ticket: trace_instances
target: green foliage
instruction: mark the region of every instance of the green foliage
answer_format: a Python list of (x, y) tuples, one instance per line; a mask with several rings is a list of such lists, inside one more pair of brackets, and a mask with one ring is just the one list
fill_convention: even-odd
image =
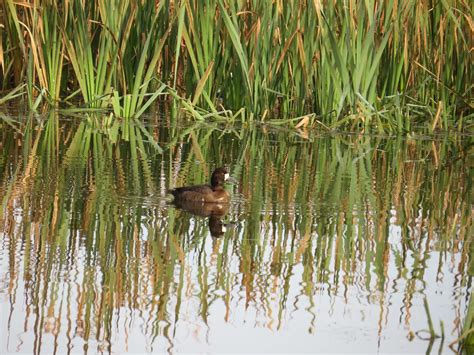
[(383, 132), (409, 132), (415, 127), (423, 127), (428, 131), (455, 129), (462, 131), (472, 128), (472, 89), (470, 25), (472, 21), (469, 4), (460, 0), (405, 2), (394, 0), (346, 1), (344, 5), (334, 1), (280, 1), (177, 0), (173, 1), (97, 0), (87, 2), (72, 0), (60, 5), (48, 0), (35, 0), (31, 5), (6, 0), (0, 13), (6, 30), (1, 32), (0, 61), (0, 90), (11, 91), (25, 81), (30, 108), (37, 108), (43, 96), (50, 105), (65, 102), (80, 94), (81, 106), (106, 109), (112, 107), (115, 115), (128, 118), (137, 117), (161, 94), (168, 94), (179, 107), (185, 102), (185, 110), (198, 120), (202, 118), (194, 113), (204, 110), (209, 117), (225, 110), (242, 111), (238, 119), (245, 121), (290, 118), (312, 114), (308, 124), (313, 126), (321, 124), (333, 129), (372, 129)]

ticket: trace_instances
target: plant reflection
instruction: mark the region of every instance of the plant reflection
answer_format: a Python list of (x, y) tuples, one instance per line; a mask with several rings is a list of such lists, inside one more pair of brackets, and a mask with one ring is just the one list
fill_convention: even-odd
[[(451, 137), (435, 140), (343, 136), (303, 138), (269, 129), (233, 131), (221, 126), (186, 129), (126, 121), (103, 122), (99, 116), (80, 121), (62, 120), (53, 114), (43, 122), (32, 119), (4, 122), (0, 134), (0, 222), (2, 275), (0, 292), (10, 300), (7, 323), (8, 351), (67, 352), (77, 348), (121, 352), (129, 348), (172, 351), (188, 338), (204, 344), (219, 327), (217, 320), (242, 325), (242, 317), (254, 327), (282, 331), (294, 318), (302, 320), (309, 333), (320, 335), (326, 315), (341, 322), (356, 320), (374, 327), (370, 333), (382, 340), (384, 331), (398, 331), (400, 324), (407, 334), (414, 334), (427, 323), (420, 296), (431, 295), (427, 302), (449, 301), (452, 307), (444, 324), (447, 334), (460, 334), (473, 273), (472, 224), (472, 148), (464, 140)], [(180, 185), (206, 180), (213, 165), (229, 163), (241, 182), (231, 206), (177, 205), (181, 210), (170, 208), (163, 196), (171, 180)], [(234, 227), (222, 232), (226, 220), (240, 220)], [(184, 212), (208, 218), (184, 218)], [(442, 315), (432, 314), (436, 327)]]

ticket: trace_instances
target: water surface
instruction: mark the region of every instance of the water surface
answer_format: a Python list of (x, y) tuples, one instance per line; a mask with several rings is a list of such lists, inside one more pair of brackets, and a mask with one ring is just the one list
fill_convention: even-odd
[[(52, 114), (46, 117), (3, 118), (0, 122), (0, 302), (0, 353), (22, 353), (227, 352), (357, 352), (361, 353), (408, 352), (452, 353), (460, 350), (456, 340), (466, 328), (474, 268), (472, 240), (473, 148), (468, 137), (381, 137), (365, 135), (332, 134), (265, 126), (234, 128), (221, 124), (171, 124), (161, 117), (149, 117), (144, 124), (116, 121), (105, 124), (102, 117), (72, 118)], [(183, 211), (170, 204), (167, 188), (208, 181), (214, 167), (226, 165), (240, 184), (226, 186), (233, 196), (231, 204), (215, 217), (205, 211)], [(430, 338), (427, 308), (438, 337)]]

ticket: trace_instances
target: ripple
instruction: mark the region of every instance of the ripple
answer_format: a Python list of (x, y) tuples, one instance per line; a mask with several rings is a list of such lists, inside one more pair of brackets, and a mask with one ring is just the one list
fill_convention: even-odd
[[(159, 119), (145, 118), (145, 126), (165, 149), (160, 155), (145, 140), (140, 148), (126, 139), (111, 143), (102, 127), (89, 127), (90, 147), (82, 139), (76, 151), (71, 148), (79, 123), (71, 119), (59, 123), (60, 148), (49, 148), (39, 126), (37, 149), (33, 152), (33, 141), (20, 145), (6, 132), (2, 147), (10, 151), (0, 156), (0, 271), (0, 291), (9, 320), (3, 324), (14, 348), (27, 353), (34, 350), (29, 342), (21, 343), (11, 335), (19, 334), (42, 346), (43, 352), (54, 352), (48, 337), (54, 335), (59, 343), (117, 352), (164, 348), (183, 349), (180, 345), (193, 343), (194, 349), (215, 350), (215, 345), (234, 338), (233, 351), (244, 345), (237, 342), (243, 338), (256, 344), (278, 344), (277, 350), (288, 349), (285, 344), (301, 345), (301, 351), (323, 345), (345, 344), (360, 337), (371, 353), (389, 337), (397, 345), (414, 344), (424, 351), (427, 345), (415, 339), (406, 342), (406, 328), (416, 331), (427, 326), (423, 298), (428, 298), (434, 322), (443, 318), (447, 342), (454, 340), (467, 308), (469, 257), (465, 247), (472, 216), (470, 175), (463, 161), (439, 162), (453, 165), (453, 169), (440, 169), (427, 159), (433, 148), (430, 141), (415, 141), (408, 146), (387, 138), (372, 140), (366, 137), (312, 137), (312, 142), (279, 131), (263, 132), (238, 128), (241, 139), (221, 125), (184, 124), (180, 127), (161, 125)], [(241, 183), (225, 187), (233, 193), (228, 212), (217, 221), (175, 209), (166, 193), (169, 187), (206, 183), (214, 167), (226, 164)], [(462, 143), (438, 142), (446, 153), (462, 150)], [(213, 233), (210, 224), (229, 226), (223, 233)], [(405, 164), (423, 159), (423, 164)]]

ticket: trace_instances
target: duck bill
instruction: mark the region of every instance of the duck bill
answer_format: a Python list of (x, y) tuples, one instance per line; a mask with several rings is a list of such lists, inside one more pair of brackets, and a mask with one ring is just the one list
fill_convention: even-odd
[(238, 185), (239, 183), (239, 181), (235, 178), (231, 176), (226, 176), (226, 178), (225, 183), (228, 184), (233, 184)]

